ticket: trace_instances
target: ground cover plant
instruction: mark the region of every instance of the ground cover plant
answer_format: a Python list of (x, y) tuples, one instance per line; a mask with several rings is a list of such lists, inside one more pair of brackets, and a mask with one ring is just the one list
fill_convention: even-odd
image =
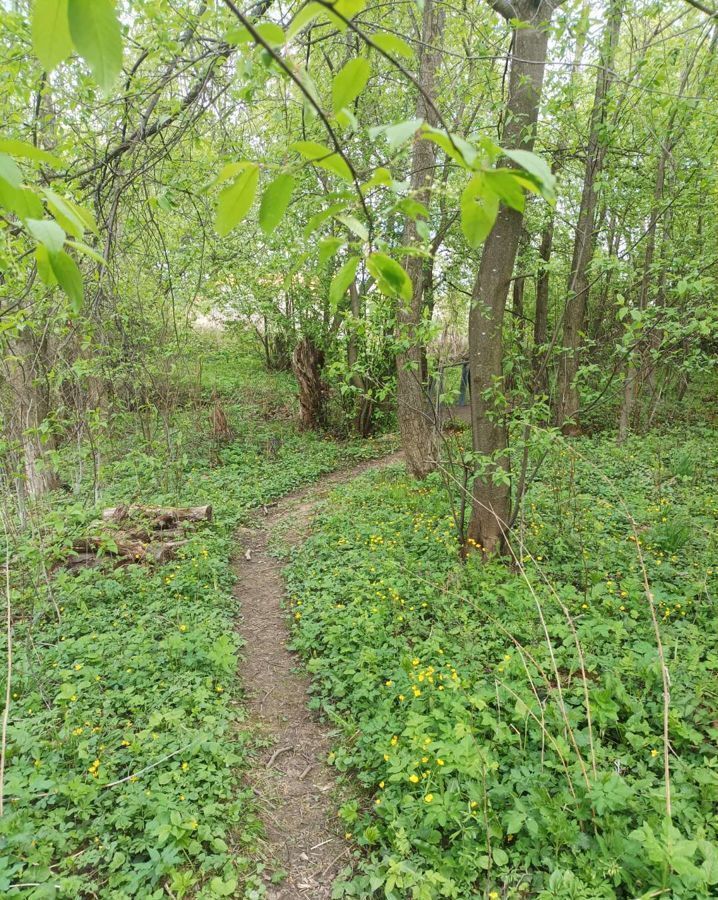
[[(718, 897), (716, 845), (716, 367), (718, 363), (718, 0), (251, 0), (0, 0), (0, 720), (0, 896), (25, 897), (336, 897), (620, 900)], [(306, 549), (297, 548), (327, 492), (397, 446), (402, 463), (337, 492)], [(305, 706), (307, 678), (287, 646), (288, 628), (314, 679), (314, 722)], [(294, 552), (287, 609), (281, 571)], [(337, 729), (333, 771), (323, 759)]]
[[(398, 470), (361, 478), (327, 506), (312, 537), (288, 570), (295, 640), (316, 683), (316, 702), (345, 733), (334, 753), (334, 765), (353, 774), (366, 789), (340, 811), (349, 837), (361, 851), (359, 871), (338, 880), (334, 896), (608, 898), (714, 896), (718, 880), (715, 811), (718, 794), (715, 706), (718, 660), (715, 625), (718, 572), (715, 430), (697, 425), (685, 432), (666, 431), (620, 446), (602, 436), (554, 452), (529, 494), (522, 528), (525, 575), (496, 564), (458, 563), (453, 523), (439, 476), (417, 485)], [(670, 676), (668, 715), (671, 820), (667, 820), (663, 744), (664, 697), (660, 663), (637, 545), (644, 561)]]
[[(0, 891), (4, 896), (67, 897), (95, 894), (109, 897), (187, 895), (215, 897), (260, 890), (254, 805), (240, 778), (250, 759), (236, 672), (241, 643), (234, 627), (237, 609), (230, 558), (236, 550), (233, 530), (257, 508), (335, 468), (385, 453), (390, 446), (381, 440), (340, 443), (312, 434), (299, 434), (291, 414), (294, 396), (284, 395), (290, 416), (264, 420), (259, 391), (248, 401), (237, 389), (257, 366), (256, 359), (224, 348), (208, 355), (208, 393), (219, 388), (235, 437), (217, 450), (210, 434), (190, 430), (189, 421), (199, 410), (179, 410), (173, 418), (169, 443), (162, 436), (143, 446), (132, 415), (124, 417), (125, 446), (111, 445), (101, 471), (101, 506), (95, 505), (90, 478), (72, 498), (55, 494), (29, 533), (12, 548), (12, 605), (16, 617), (12, 695), (13, 718), (7, 733), (6, 813), (0, 820)], [(195, 505), (199, 500), (214, 505), (214, 521), (200, 526), (172, 562), (152, 569), (143, 564), (68, 573), (52, 566), (66, 557), (74, 539), (94, 530), (101, 507), (127, 503), (154, 505)], [(264, 376), (269, 395), (282, 398), (287, 378)], [(207, 421), (211, 403), (198, 413)]]

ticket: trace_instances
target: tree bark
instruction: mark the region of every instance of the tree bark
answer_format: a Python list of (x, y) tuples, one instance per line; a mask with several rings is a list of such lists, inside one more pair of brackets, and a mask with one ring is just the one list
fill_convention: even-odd
[(357, 324), (363, 317), (363, 306), (360, 293), (355, 280), (349, 287), (351, 318), (348, 330), (347, 357), (348, 366), (351, 373), (351, 382), (357, 392), (356, 411), (354, 422), (354, 430), (362, 437), (368, 437), (372, 430), (373, 425), (374, 401), (368, 390), (364, 376), (357, 368), (359, 357), (359, 350), (357, 330)]
[(624, 0), (611, 0), (603, 38), (590, 123), (582, 194), (575, 234), (572, 262), (568, 281), (566, 305), (563, 328), (563, 346), (558, 372), (556, 406), (556, 422), (567, 435), (580, 432), (579, 414), (580, 400), (576, 380), (579, 364), (579, 350), (583, 332), (589, 291), (588, 270), (594, 255), (596, 206), (597, 200), (596, 181), (602, 169), (606, 151), (605, 139), (600, 135), (605, 123), (606, 102), (613, 77), (612, 69), (619, 38), (623, 4)]
[[(469, 320), (469, 352), (473, 448), (485, 461), (484, 470), (475, 478), (472, 501), (472, 515), (467, 538), (470, 547), (478, 547), (487, 556), (503, 549), (510, 516), (510, 492), (507, 431), (500, 404), (490, 396), (495, 390), (504, 395), (502, 330), (508, 291), (520, 240), (523, 216), (517, 210), (501, 206), (494, 227), (486, 241), (473, 291)], [(556, 3), (522, 1), (518, 3), (491, 2), (492, 7), (506, 17), (523, 19), (522, 26), (514, 29), (508, 94), (501, 141), (506, 147), (531, 150), (533, 146), (544, 75), (548, 40), (548, 25)]]
[(12, 343), (5, 364), (6, 379), (11, 393), (9, 426), (10, 436), (19, 445), (22, 455), (23, 485), (26, 495), (34, 500), (59, 487), (59, 480), (48, 459), (48, 454), (55, 448), (55, 437), (47, 427), (50, 410), (50, 389), (47, 377), (47, 345), (45, 337), (39, 339), (26, 327)]
[(545, 347), (548, 337), (548, 313), (550, 278), (549, 265), (552, 253), (555, 222), (554, 212), (552, 208), (549, 212), (549, 219), (543, 230), (539, 250), (541, 265), (537, 278), (534, 325), (533, 348), (534, 393), (546, 394), (548, 390), (548, 373)]
[(324, 353), (312, 342), (311, 338), (304, 337), (298, 343), (294, 351), (292, 359), (292, 367), (298, 384), (300, 408), (300, 425), (303, 430), (318, 430), (326, 426), (326, 387), (322, 378), (322, 370), (324, 363)]
[[(433, 471), (437, 464), (438, 440), (425, 376), (424, 343), (419, 334), (424, 317), (425, 260), (418, 256), (408, 256), (405, 267), (412, 284), (413, 294), (409, 304), (399, 306), (397, 313), (398, 339), (405, 348), (397, 354), (397, 410), (399, 429), (409, 471), (420, 480)], [(425, 0), (423, 13), (421, 46), (418, 77), (422, 90), (417, 99), (416, 116), (436, 126), (436, 115), (427, 99), (435, 96), (435, 79), (440, 57), (437, 47), (441, 40), (444, 17), (443, 7), (430, 0)], [(412, 152), (411, 190), (413, 198), (428, 208), (431, 198), (437, 149), (432, 142), (417, 138), (414, 142)], [(408, 246), (417, 243), (418, 235), (415, 219), (407, 218), (402, 242)]]
[[(679, 108), (678, 104), (682, 98), (687, 87), (694, 60), (692, 58), (686, 66), (682, 74), (679, 90), (676, 98), (677, 102), (669, 116), (659, 154), (656, 172), (656, 177), (646, 238), (645, 251), (639, 296), (639, 308), (642, 312), (647, 307), (653, 275), (657, 228), (662, 212), (667, 166), (676, 143), (675, 126)], [(617, 437), (618, 443), (624, 442), (630, 431), (635, 406), (640, 390), (640, 362), (642, 349), (639, 345), (629, 355), (624, 383), (623, 399), (619, 416), (618, 433)]]

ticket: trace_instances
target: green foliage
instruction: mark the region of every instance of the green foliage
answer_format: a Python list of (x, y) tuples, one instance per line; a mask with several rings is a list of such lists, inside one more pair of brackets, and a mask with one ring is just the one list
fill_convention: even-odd
[(33, 50), (47, 72), (50, 72), (71, 53), (73, 47), (69, 29), (68, 10), (68, 0), (35, 0), (33, 11), (32, 30)]
[(265, 234), (270, 235), (281, 221), (289, 205), (295, 185), (295, 179), (289, 173), (282, 173), (267, 186), (263, 194), (259, 214), (259, 223)]
[(347, 62), (333, 80), (332, 85), (333, 108), (335, 114), (339, 113), (342, 109), (349, 106), (361, 93), (366, 85), (371, 73), (370, 63), (362, 57), (358, 57)]
[(220, 192), (217, 208), (215, 223), (216, 230), (220, 236), (225, 236), (237, 226), (247, 215), (253, 204), (259, 181), (259, 168), (257, 164), (248, 162), (237, 164), (241, 169), (238, 176), (226, 187)]
[[(718, 797), (718, 762), (714, 708), (718, 647), (712, 622), (717, 584), (715, 463), (689, 484), (655, 478), (656, 456), (665, 469), (685, 451), (706, 457), (716, 431), (695, 429), (688, 435), (668, 432), (620, 447), (598, 438), (572, 449), (554, 449), (530, 491), (517, 534), (527, 578), (498, 564), (458, 563), (454, 523), (436, 475), (421, 484), (407, 480), (398, 469), (370, 476), (339, 492), (325, 509), (315, 533), (288, 570), (295, 640), (315, 681), (316, 704), (344, 734), (331, 757), (339, 770), (355, 772), (366, 793), (341, 809), (346, 829), (363, 853), (358, 869), (339, 878), (334, 896), (449, 897), (635, 898), (663, 891), (673, 897), (709, 898), (715, 892), (718, 839), (712, 809)], [(670, 718), (673, 823), (666, 823), (662, 733), (663, 700), (660, 667), (635, 540), (641, 542), (671, 677)], [(669, 550), (653, 540), (653, 530), (673, 521), (692, 523), (689, 542)], [(636, 539), (623, 505), (638, 522)], [(573, 630), (582, 647), (584, 682)]]
[(95, 80), (103, 91), (109, 92), (122, 67), (123, 47), (120, 25), (116, 13), (113, 0), (68, 0), (68, 14), (70, 34), (75, 47), (89, 66)]
[[(258, 887), (256, 844), (259, 828), (252, 799), (240, 782), (253, 738), (241, 724), (245, 713), (237, 701), (236, 667), (240, 644), (233, 624), (236, 611), (230, 557), (237, 550), (232, 530), (254, 509), (336, 467), (387, 452), (383, 440), (338, 444), (315, 435), (299, 435), (290, 419), (268, 420), (265, 406), (292, 389), (283, 376), (267, 376), (255, 358), (230, 345), (214, 351), (200, 342), (194, 349), (205, 357), (207, 383), (223, 392), (237, 440), (217, 451), (210, 437), (197, 432), (197, 410), (177, 410), (170, 428), (170, 444), (158, 438), (143, 447), (135, 415), (127, 415), (116, 425), (125, 437), (103, 443), (104, 461), (99, 471), (103, 506), (129, 502), (164, 505), (214, 504), (214, 521), (194, 533), (175, 561), (154, 569), (137, 565), (89, 570), (73, 576), (59, 569), (39, 594), (33, 586), (40, 573), (65, 558), (74, 540), (98, 530), (98, 510), (87, 503), (93, 487), (87, 478), (75, 498), (53, 497), (40, 521), (41, 546), (27, 536), (13, 551), (15, 650), (5, 786), (6, 814), (0, 821), (0, 893), (4, 896), (164, 897), (166, 884), (175, 896), (221, 897), (234, 895), (240, 882), (250, 893)], [(68, 447), (57, 462), (69, 474), (76, 462)], [(12, 885), (34, 883), (30, 894)], [(253, 380), (266, 387), (248, 389)], [(292, 396), (282, 401), (292, 411)]]

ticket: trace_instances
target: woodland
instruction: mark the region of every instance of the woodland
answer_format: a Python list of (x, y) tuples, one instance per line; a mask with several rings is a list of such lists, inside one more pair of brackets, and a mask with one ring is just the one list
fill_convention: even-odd
[(706, 0), (58, 0), (0, 0), (0, 710), (0, 896), (10, 898), (220, 898), (436, 900), (701, 900), (718, 894), (718, 5)]

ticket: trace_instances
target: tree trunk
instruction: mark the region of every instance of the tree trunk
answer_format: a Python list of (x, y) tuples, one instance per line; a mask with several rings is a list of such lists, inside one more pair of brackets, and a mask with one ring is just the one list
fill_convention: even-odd
[(47, 347), (45, 338), (38, 340), (27, 327), (13, 342), (5, 364), (7, 382), (11, 392), (9, 425), (10, 437), (19, 444), (22, 455), (24, 493), (32, 499), (37, 499), (59, 486), (59, 480), (48, 459), (48, 455), (55, 447), (54, 436), (47, 426), (50, 409), (50, 390), (47, 378)]
[(324, 363), (324, 353), (306, 336), (299, 341), (294, 351), (292, 359), (292, 366), (297, 382), (299, 390), (300, 414), (300, 425), (303, 430), (315, 430), (323, 428), (326, 424), (326, 387), (322, 378), (322, 370)]
[[(601, 341), (606, 331), (606, 323), (609, 318), (608, 313), (608, 303), (610, 290), (613, 279), (612, 272), (609, 265), (608, 271), (603, 275), (598, 300), (593, 309), (592, 322), (588, 325), (592, 339), (597, 342)], [(615, 210), (611, 210), (607, 231), (606, 243), (607, 247), (607, 256), (609, 261), (617, 256), (620, 240), (620, 233)]]
[(549, 265), (552, 251), (555, 222), (554, 212), (552, 208), (549, 213), (549, 219), (542, 233), (539, 254), (541, 265), (537, 278), (534, 325), (533, 348), (534, 392), (538, 394), (546, 394), (548, 390), (548, 372), (545, 347), (548, 337), (548, 309), (550, 280)]
[[(495, 403), (490, 395), (494, 390), (503, 393), (503, 354), (502, 331), (507, 296), (521, 235), (522, 213), (502, 205), (494, 226), (486, 241), (473, 291), (469, 320), (469, 352), (473, 449), (486, 461), (483, 470), (474, 481), (471, 518), (467, 539), (470, 547), (479, 547), (486, 556), (502, 550), (510, 516), (510, 490), (506, 424), (502, 419), (501, 403)], [(525, 1), (520, 3), (494, 3), (490, 4), (508, 18), (516, 17), (523, 20), (522, 27), (514, 29), (509, 87), (502, 137), (503, 146), (528, 150), (533, 148), (544, 74), (548, 41), (548, 26), (555, 3)]]
[[(397, 410), (399, 429), (409, 471), (417, 478), (423, 478), (437, 466), (438, 440), (424, 372), (424, 342), (418, 334), (424, 317), (424, 259), (418, 256), (408, 256), (405, 267), (412, 284), (413, 294), (410, 304), (399, 306), (397, 314), (398, 336), (405, 349), (397, 355)], [(436, 115), (425, 97), (433, 98), (435, 94), (435, 76), (440, 57), (437, 46), (440, 42), (444, 17), (443, 7), (435, 5), (434, 0), (425, 0), (422, 24), (422, 42), (419, 63), (419, 82), (423, 91), (417, 99), (416, 116), (432, 125), (436, 124)], [(436, 159), (436, 147), (431, 141), (415, 139), (412, 152), (411, 188), (414, 199), (428, 207), (431, 197), (434, 170)], [(418, 237), (415, 220), (407, 218), (402, 242), (407, 246), (416, 244)]]
[(363, 311), (361, 297), (355, 280), (349, 287), (351, 318), (348, 330), (347, 361), (351, 376), (351, 381), (357, 392), (356, 411), (354, 422), (354, 430), (363, 438), (368, 437), (373, 429), (374, 400), (369, 394), (364, 377), (357, 368), (359, 357), (359, 351), (356, 324), (363, 318)]
[[(642, 312), (647, 307), (653, 274), (657, 226), (661, 216), (667, 168), (671, 154), (676, 143), (675, 126), (679, 108), (678, 104), (685, 93), (694, 60), (692, 58), (685, 68), (682, 75), (679, 91), (676, 98), (677, 102), (670, 113), (659, 153), (654, 190), (647, 232), (643, 268), (639, 296), (639, 308)], [(630, 431), (634, 409), (640, 386), (640, 361), (643, 349), (639, 346), (633, 349), (629, 356), (624, 384), (623, 400), (619, 418), (618, 435), (618, 442), (622, 444)]]
[(589, 291), (588, 272), (595, 248), (596, 181), (602, 169), (606, 151), (605, 139), (600, 135), (605, 123), (606, 101), (613, 77), (612, 68), (619, 37), (623, 4), (623, 0), (611, 0), (603, 39), (591, 116), (582, 194), (575, 234), (572, 262), (569, 276), (563, 330), (563, 347), (558, 372), (556, 406), (556, 421), (566, 434), (574, 434), (580, 432), (579, 415), (580, 400), (576, 380), (579, 364), (579, 349), (583, 332)]

